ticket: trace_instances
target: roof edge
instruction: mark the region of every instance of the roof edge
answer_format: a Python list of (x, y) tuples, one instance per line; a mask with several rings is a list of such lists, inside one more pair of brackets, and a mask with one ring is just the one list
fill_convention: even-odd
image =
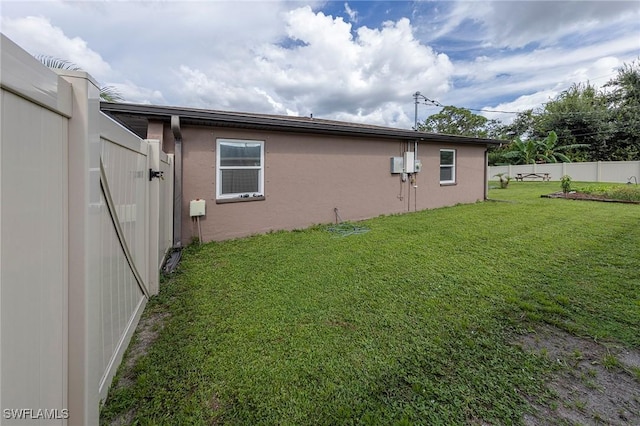
[(478, 138), (465, 136), (429, 133), (412, 130), (356, 123), (329, 120), (307, 117), (299, 117), (237, 112), (142, 104), (101, 102), (100, 107), (104, 113), (114, 116), (123, 115), (134, 115), (162, 121), (170, 121), (172, 116), (178, 115), (184, 120), (196, 120), (209, 122), (213, 125), (231, 126), (235, 125), (250, 128), (317, 133), (326, 134), (386, 138), (394, 138), (413, 141), (433, 141), (468, 144), (487, 145), (496, 145), (508, 143), (504, 140)]

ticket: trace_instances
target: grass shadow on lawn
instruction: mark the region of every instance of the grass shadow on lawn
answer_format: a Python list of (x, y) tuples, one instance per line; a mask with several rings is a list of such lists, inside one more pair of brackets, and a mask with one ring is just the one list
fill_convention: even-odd
[[(544, 355), (541, 348), (525, 344), (532, 331), (551, 326), (586, 341), (603, 341), (634, 353), (640, 345), (640, 313), (638, 295), (640, 259), (626, 255), (636, 249), (640, 236), (637, 206), (604, 204), (597, 206), (539, 198), (553, 186), (546, 183), (518, 183), (489, 195), (511, 203), (482, 203), (373, 219), (362, 223), (371, 232), (335, 239), (322, 225), (300, 232), (285, 232), (187, 248), (179, 271), (162, 285), (160, 295), (151, 300), (145, 313), (165, 315), (156, 340), (132, 367), (120, 369), (102, 413), (102, 423), (131, 422), (161, 424), (481, 424), (522, 423), (532, 418), (565, 421), (558, 414), (563, 396), (547, 385), (549, 378), (558, 376), (558, 363)], [(629, 366), (630, 376), (638, 385), (638, 373)], [(117, 386), (124, 376), (133, 381), (127, 386)]]

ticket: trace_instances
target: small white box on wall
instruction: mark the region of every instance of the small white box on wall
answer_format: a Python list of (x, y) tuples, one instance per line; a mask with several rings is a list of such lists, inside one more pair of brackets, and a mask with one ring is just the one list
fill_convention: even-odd
[(190, 216), (192, 217), (203, 216), (205, 215), (205, 200), (203, 199), (197, 199), (195, 200), (191, 200), (190, 203)]

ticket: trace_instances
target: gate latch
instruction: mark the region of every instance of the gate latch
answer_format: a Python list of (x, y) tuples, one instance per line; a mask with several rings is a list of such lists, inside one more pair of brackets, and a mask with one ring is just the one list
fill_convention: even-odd
[(149, 181), (150, 181), (154, 178), (158, 178), (162, 180), (164, 180), (163, 173), (163, 171), (155, 171), (150, 168), (149, 171)]

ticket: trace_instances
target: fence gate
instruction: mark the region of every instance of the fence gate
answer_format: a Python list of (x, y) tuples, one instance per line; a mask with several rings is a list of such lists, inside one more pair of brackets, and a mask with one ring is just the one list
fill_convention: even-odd
[(123, 129), (117, 124), (104, 115), (100, 114), (99, 204), (100, 214), (100, 232), (97, 238), (101, 247), (99, 271), (96, 275), (99, 280), (100, 320), (100, 369), (102, 373), (99, 385), (100, 397), (105, 397), (111, 379), (139, 316), (149, 296), (148, 240), (149, 190), (148, 143)]

